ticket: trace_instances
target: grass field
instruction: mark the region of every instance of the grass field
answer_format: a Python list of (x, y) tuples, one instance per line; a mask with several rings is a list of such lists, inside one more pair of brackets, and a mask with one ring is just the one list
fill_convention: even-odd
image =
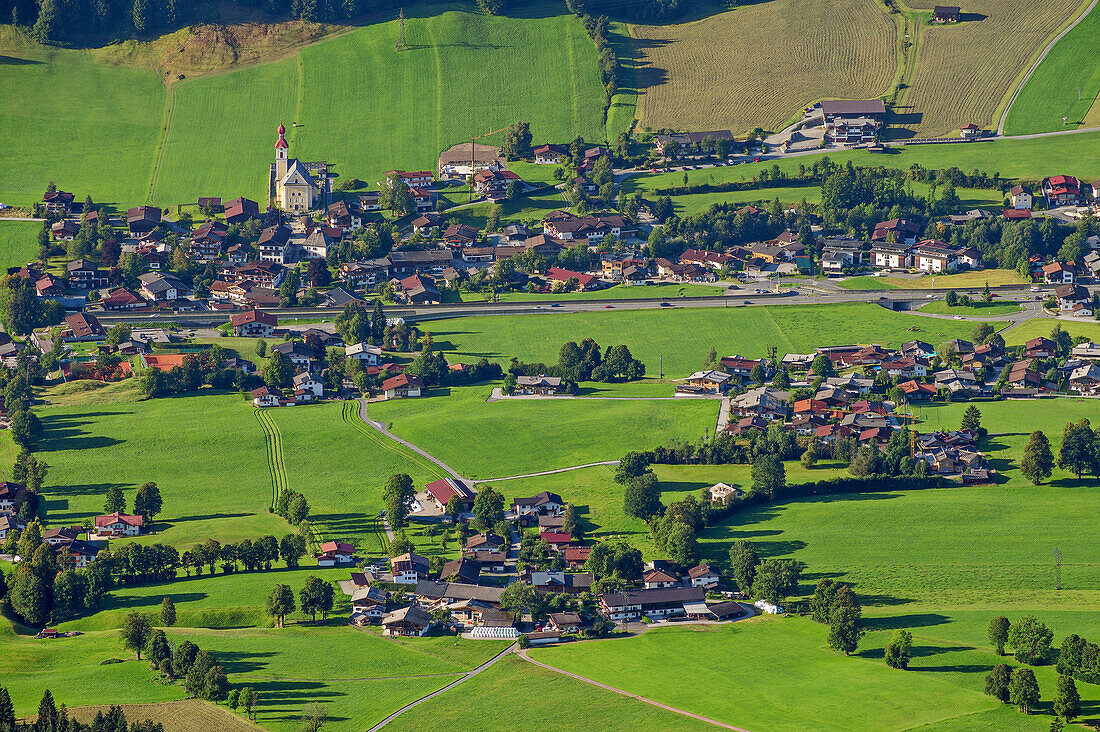
[(0, 226), (0, 269), (21, 266), (38, 258), (37, 236), (42, 226), (41, 222), (25, 221), (1, 221)]
[[(805, 6), (789, 0), (773, 0), (677, 25), (631, 27), (639, 57), (637, 75), (639, 92), (637, 115), (642, 127), (696, 130), (729, 129), (741, 134), (757, 127), (776, 130), (808, 103), (821, 98), (872, 98), (886, 93), (896, 69), (896, 41), (894, 25), (873, 0), (831, 1)], [(761, 42), (762, 35), (770, 39), (783, 42)]]
[[(963, 22), (940, 26), (922, 25), (912, 79), (895, 110), (899, 123), (923, 137), (943, 136), (969, 122), (983, 126), (996, 125), (995, 115), (1002, 101), (1032, 57), (1083, 4), (1078, 0), (1056, 0), (1025, 15), (1018, 14), (1016, 5), (1006, 0), (979, 0), (963, 8)], [(930, 10), (934, 4), (928, 0), (921, 0), (912, 4), (919, 10)]]
[(853, 277), (837, 283), (841, 287), (859, 290), (888, 289), (910, 289), (946, 291), (948, 289), (982, 288), (987, 284), (993, 287), (1005, 285), (1027, 284), (1028, 280), (1020, 277), (1014, 270), (1000, 269), (988, 269), (963, 272), (956, 274), (929, 276), (925, 275), (918, 278), (900, 277)]
[[(595, 49), (577, 18), (555, 3), (530, 4), (510, 17), (488, 16), (463, 4), (406, 6), (409, 51), (395, 53), (396, 21), (368, 25), (311, 46), (275, 63), (185, 80), (168, 92), (152, 70), (122, 66), (108, 54), (43, 48), (24, 42), (6, 29), (0, 39), (0, 52), (28, 62), (8, 64), (0, 84), (0, 95), (24, 102), (0, 112), (0, 134), (20, 141), (7, 162), (29, 174), (0, 184), (0, 201), (28, 206), (52, 178), (60, 187), (121, 208), (146, 201), (166, 205), (193, 203), (197, 195), (264, 197), (276, 125), (287, 124), (292, 155), (307, 160), (327, 159), (340, 175), (374, 181), (388, 169), (434, 169), (438, 152), (469, 137), (522, 120), (530, 122), (536, 141), (563, 142), (579, 135), (598, 142), (623, 130), (605, 130)], [(544, 99), (566, 100), (563, 104), (529, 105), (526, 93), (536, 87)], [(103, 170), (125, 171), (125, 175), (103, 175)], [(617, 124), (624, 127), (630, 121), (621, 115)], [(412, 88), (431, 91), (408, 95)]]
[[(493, 385), (448, 388), (448, 396), (416, 400), (398, 400), (373, 404), (367, 409), (370, 418), (387, 423), (391, 432), (421, 447), (467, 477), (481, 479), (507, 476), (616, 459), (636, 445), (637, 430), (662, 444), (672, 438), (693, 440), (714, 427), (719, 404), (709, 400), (653, 401), (589, 401), (585, 400), (485, 402)], [(517, 445), (539, 445), (537, 450), (516, 449)]]
[[(1060, 130), (1081, 125), (1100, 92), (1100, 67), (1093, 63), (1095, 42), (1100, 35), (1100, 14), (1094, 10), (1055, 45), (1027, 82), (1010, 108), (1005, 127), (1006, 135), (1026, 134)], [(1065, 125), (1062, 121), (1063, 116), (1068, 119)]]
[(564, 313), (552, 315), (492, 316), (450, 319), (430, 325), (437, 349), (458, 357), (485, 357), (506, 363), (514, 355), (529, 361), (556, 362), (558, 352), (563, 342), (592, 337), (603, 347), (623, 343), (629, 346), (633, 355), (645, 363), (649, 375), (657, 375), (661, 356), (666, 376), (681, 377), (697, 369), (711, 345), (722, 355), (737, 353), (758, 358), (773, 344), (780, 352), (806, 352), (818, 346), (851, 341), (896, 346), (917, 337), (936, 343), (955, 337), (967, 337), (974, 324), (932, 319), (889, 311), (872, 304), (713, 308), (668, 308), (659, 310)]
[[(689, 283), (658, 283), (640, 286), (632, 285), (615, 285), (607, 289), (594, 292), (552, 293), (539, 293), (511, 292), (497, 294), (500, 302), (533, 302), (544, 301), (565, 302), (578, 300), (607, 299), (620, 299), (625, 300), (647, 298), (717, 297), (727, 290), (726, 285), (716, 285)], [(478, 302), (485, 301), (486, 297), (479, 293), (460, 293), (462, 302)]]
[[(462, 685), (411, 710), (387, 726), (395, 730), (412, 732), (429, 728), (455, 728), (468, 722), (470, 708), (478, 710), (478, 729), (484, 732), (510, 732), (516, 728), (515, 713), (521, 714), (524, 728), (556, 731), (588, 729), (598, 719), (600, 729), (615, 732), (632, 732), (636, 730), (696, 730), (713, 729), (710, 725), (677, 715), (538, 667), (514, 657), (506, 657), (489, 669)], [(516, 700), (523, 700), (520, 709), (515, 706)]]
[(1024, 343), (1032, 338), (1040, 336), (1048, 337), (1053, 329), (1059, 325), (1074, 337), (1083, 336), (1094, 342), (1100, 341), (1100, 322), (1085, 320), (1080, 322), (1068, 320), (1056, 320), (1048, 318), (1028, 320), (1005, 332), (1004, 337), (1009, 345)]
[(972, 317), (995, 316), (1015, 313), (1021, 310), (1020, 306), (1015, 303), (992, 303), (988, 306), (983, 303), (969, 306), (948, 306), (943, 300), (936, 300), (919, 308), (920, 312), (940, 314), (962, 315)]

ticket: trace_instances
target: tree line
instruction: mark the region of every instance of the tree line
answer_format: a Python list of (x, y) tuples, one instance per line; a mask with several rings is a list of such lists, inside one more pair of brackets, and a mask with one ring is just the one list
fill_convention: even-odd
[(560, 348), (557, 364), (533, 363), (524, 363), (513, 357), (510, 362), (505, 380), (505, 389), (515, 389), (517, 377), (521, 375), (531, 376), (546, 375), (560, 377), (566, 390), (572, 390), (577, 383), (585, 381), (612, 382), (636, 380), (645, 375), (645, 364), (634, 357), (626, 345), (608, 346), (603, 352), (595, 339), (587, 338), (580, 342), (568, 341)]
[[(988, 637), (998, 656), (1004, 655), (1006, 644), (1012, 646), (1016, 661), (1024, 665), (1014, 668), (1008, 664), (997, 664), (986, 677), (985, 693), (1004, 703), (1015, 705), (1021, 713), (1028, 714), (1040, 701), (1040, 690), (1033, 671), (1028, 667), (1046, 664), (1052, 656), (1053, 631), (1029, 613), (1014, 623), (1004, 616), (992, 617), (988, 630)], [(1056, 690), (1052, 706), (1056, 719), (1050, 729), (1062, 730), (1062, 720), (1068, 724), (1081, 714), (1080, 697), (1073, 678), (1094, 682), (1091, 675), (1095, 667), (1096, 647), (1074, 634), (1066, 637), (1058, 654)]]
[(112, 705), (106, 713), (101, 710), (97, 712), (91, 724), (85, 725), (69, 715), (68, 707), (63, 703), (59, 706), (48, 687), (44, 692), (38, 707), (35, 723), (21, 723), (17, 720), (9, 692), (4, 687), (0, 687), (0, 732), (14, 732), (19, 729), (29, 732), (164, 732), (162, 723), (147, 720), (136, 720), (128, 724), (124, 711), (120, 705)]

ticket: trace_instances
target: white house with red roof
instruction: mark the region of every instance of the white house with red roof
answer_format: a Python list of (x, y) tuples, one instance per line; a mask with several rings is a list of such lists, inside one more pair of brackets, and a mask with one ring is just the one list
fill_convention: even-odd
[(1046, 178), (1042, 181), (1041, 188), (1049, 206), (1056, 206), (1075, 205), (1079, 203), (1081, 198), (1081, 190), (1079, 180), (1072, 176), (1058, 175)]
[(143, 526), (143, 517), (139, 515), (130, 515), (114, 512), (115, 513), (95, 517), (95, 529), (98, 536), (105, 537), (136, 536), (140, 534)]
[(273, 314), (255, 310), (251, 310), (243, 313), (235, 314), (231, 317), (231, 324), (234, 330), (234, 335), (238, 337), (253, 337), (268, 338), (272, 336), (277, 325), (277, 316)]
[(598, 281), (595, 276), (551, 266), (547, 271), (546, 276), (548, 280), (566, 283), (571, 279), (575, 279), (578, 290), (585, 291), (593, 288)]
[(424, 385), (422, 380), (416, 376), (411, 376), (404, 373), (403, 372), (382, 382), (382, 388), (386, 399), (403, 398), (413, 398), (422, 396)]
[(318, 566), (327, 567), (335, 566), (339, 564), (348, 564), (353, 562), (355, 550), (353, 546), (347, 543), (334, 541), (329, 541), (321, 544), (320, 548), (320, 552), (317, 556), (317, 562)]
[(471, 510), (477, 493), (472, 488), (462, 481), (450, 477), (440, 479), (426, 485), (425, 489), (428, 496), (440, 511), (446, 511), (447, 504), (453, 496), (457, 496), (462, 504), (463, 510)]

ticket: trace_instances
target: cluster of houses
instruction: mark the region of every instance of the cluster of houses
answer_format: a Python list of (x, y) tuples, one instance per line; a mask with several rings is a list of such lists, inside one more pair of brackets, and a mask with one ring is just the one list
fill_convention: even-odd
[[(449, 625), (481, 638), (516, 638), (520, 633), (515, 615), (500, 608), (504, 587), (515, 570), (515, 557), (510, 558), (511, 541), (488, 531), (466, 537), (460, 558), (446, 562), (436, 573), (430, 570), (431, 561), (413, 552), (392, 557), (387, 570), (377, 567), (354, 573), (339, 585), (352, 602), (351, 623), (381, 625), (385, 634), (399, 636), (424, 636), (446, 619)], [(650, 561), (637, 587), (599, 595), (596, 613), (607, 621), (615, 622), (683, 616), (713, 620), (737, 618), (746, 612), (739, 603), (731, 601), (707, 603), (707, 593), (719, 590), (722, 575), (707, 563), (683, 570), (667, 561)], [(548, 545), (558, 569), (525, 568), (517, 578), (541, 595), (560, 594), (576, 596), (593, 591), (595, 578), (582, 570), (593, 547), (574, 539), (563, 528), (564, 500), (553, 492), (544, 492), (514, 501), (505, 517), (538, 531), (540, 538)], [(564, 634), (576, 634), (590, 627), (597, 618), (581, 611), (551, 613), (545, 624), (526, 634), (533, 644), (554, 642)], [(454, 479), (443, 479), (428, 485), (417, 500), (442, 511), (455, 495), (469, 512), (476, 494), (471, 486)], [(354, 562), (353, 554), (333, 554), (337, 564)], [(405, 589), (398, 597), (382, 587), (397, 585)]]
[[(99, 553), (112, 539), (136, 537), (142, 533), (144, 518), (139, 515), (129, 515), (117, 512), (95, 517), (92, 528), (82, 526), (68, 526), (43, 529), (43, 541), (60, 553), (64, 553), (72, 567), (81, 568), (96, 560)], [(19, 519), (14, 509), (28, 489), (23, 485), (5, 481), (0, 483), (0, 541), (6, 540), (10, 531), (21, 531), (26, 528), (26, 523)]]

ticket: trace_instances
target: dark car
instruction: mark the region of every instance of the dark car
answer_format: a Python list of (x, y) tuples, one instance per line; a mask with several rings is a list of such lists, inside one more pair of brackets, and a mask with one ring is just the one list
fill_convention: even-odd
[(661, 307), (669, 307), (671, 306), (670, 303), (666, 302), (660, 302), (659, 305)]

